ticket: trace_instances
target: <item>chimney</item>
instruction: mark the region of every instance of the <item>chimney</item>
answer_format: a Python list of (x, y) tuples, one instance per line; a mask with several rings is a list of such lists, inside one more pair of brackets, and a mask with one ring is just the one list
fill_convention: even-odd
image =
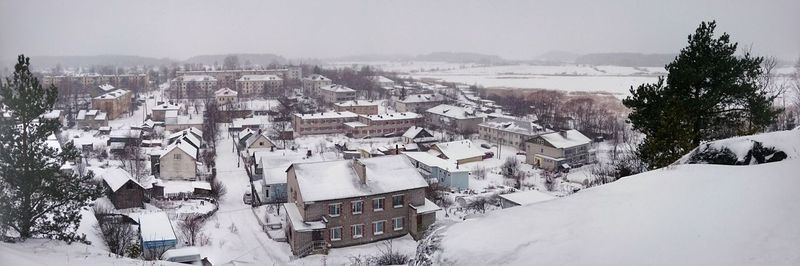
[(366, 168), (364, 164), (358, 160), (354, 158), (353, 161), (353, 168), (362, 184), (366, 184), (366, 178), (367, 180), (366, 172)]
[(567, 136), (567, 131), (565, 130), (560, 130), (559, 133), (562, 137), (566, 138)]

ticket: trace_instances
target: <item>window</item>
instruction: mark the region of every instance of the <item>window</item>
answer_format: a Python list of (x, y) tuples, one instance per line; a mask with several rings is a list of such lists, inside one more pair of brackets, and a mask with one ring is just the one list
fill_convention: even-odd
[(358, 224), (354, 225), (351, 225), (352, 238), (355, 239), (363, 237), (363, 224)]
[(174, 160), (181, 160), (181, 154), (174, 154), (173, 157)]
[(403, 229), (404, 223), (404, 218), (402, 217), (396, 217), (398, 218), (393, 218), (393, 227), (394, 231), (398, 231)]
[(351, 204), (352, 213), (355, 214), (359, 214), (363, 212), (363, 201), (352, 201)]
[(403, 207), (404, 201), (404, 195), (395, 195), (393, 196), (392, 197), (393, 203), (393, 207), (396, 208), (398, 208)]
[(334, 204), (329, 204), (329, 215), (333, 217), (337, 217), (338, 216), (341, 214), (341, 203), (338, 203)]
[(384, 233), (384, 231), (385, 221), (376, 221), (378, 222), (373, 222), (373, 235), (380, 235)]
[(336, 241), (341, 240), (342, 234), (342, 227), (335, 227), (330, 229), (330, 240), (332, 241)]
[(372, 200), (373, 208), (374, 211), (382, 211), (384, 208), (385, 198), (376, 198)]

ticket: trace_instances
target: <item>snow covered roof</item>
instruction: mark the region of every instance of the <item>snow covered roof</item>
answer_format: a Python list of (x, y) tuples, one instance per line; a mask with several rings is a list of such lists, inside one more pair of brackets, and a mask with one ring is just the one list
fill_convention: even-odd
[(194, 146), (199, 148), (201, 144), (201, 140), (196, 137), (196, 136), (185, 131), (180, 131), (171, 135), (170, 135), (168, 139), (170, 143), (171, 144), (179, 140), (188, 142)]
[(125, 184), (129, 181), (133, 181), (137, 186), (141, 187), (143, 186), (134, 180), (129, 172), (123, 169), (119, 168), (106, 168), (104, 172), (101, 175), (106, 184), (110, 187), (113, 192), (115, 192)]
[(300, 232), (305, 232), (315, 230), (324, 229), (327, 227), (323, 221), (304, 221), (302, 216), (299, 211), (295, 203), (284, 203), (283, 206), (286, 211), (285, 212), (291, 225), (293, 230)]
[(99, 121), (108, 119), (107, 118), (107, 113), (105, 112), (98, 112), (95, 117), (94, 120)]
[(426, 187), (428, 184), (407, 158), (401, 155), (394, 155), (360, 159), (356, 160), (363, 164), (366, 170), (366, 184), (362, 183), (354, 168), (354, 160), (345, 160), (309, 163), (295, 163), (289, 169), (294, 169), (300, 192), (304, 201), (318, 201), (366, 196)]
[(62, 110), (55, 109), (41, 115), (41, 117), (45, 119), (59, 119), (63, 112)]
[(169, 219), (165, 212), (160, 211), (158, 212), (143, 213), (139, 215), (139, 224), (141, 237), (143, 242), (170, 240), (177, 240), (173, 229)]
[(414, 95), (410, 95), (406, 96), (406, 98), (402, 100), (398, 100), (399, 102), (408, 103), (432, 102), (437, 101), (442, 101), (441, 97), (437, 97), (433, 94), (412, 94)]
[(403, 152), (403, 154), (414, 160), (431, 167), (437, 167), (446, 170), (450, 172), (465, 172), (470, 170), (464, 168), (457, 168), (456, 162), (452, 160), (443, 159), (435, 156), (427, 152)]
[(424, 214), (434, 212), (442, 209), (440, 207), (428, 199), (426, 198), (424, 202), (424, 205), (417, 206), (411, 205), (410, 207), (415, 210), (416, 214)]
[[(199, 136), (202, 137), (202, 131), (194, 127), (190, 127), (185, 129), (184, 129), (174, 133), (170, 134), (167, 139), (173, 139), (186, 135), (192, 135), (195, 139), (200, 140), (196, 138)], [(195, 142), (195, 144), (200, 144), (199, 142)]]
[(192, 82), (209, 81), (217, 81), (217, 79), (209, 75), (184, 75), (180, 77), (177, 78), (180, 79), (185, 82), (194, 81)]
[(98, 88), (106, 92), (109, 92), (115, 89), (115, 87), (109, 84), (101, 84), (103, 85), (99, 85)]
[(356, 100), (351, 100), (353, 101), (346, 101), (342, 102), (334, 103), (334, 105), (342, 107), (363, 106), (379, 106), (379, 101)]
[(442, 104), (431, 108), (427, 110), (427, 112), (451, 118), (456, 119), (467, 119), (479, 117), (485, 117), (485, 114), (479, 112), (471, 108), (460, 107), (444, 104)]
[(153, 107), (152, 110), (156, 111), (156, 110), (160, 111), (165, 110), (176, 110), (180, 109), (180, 105), (176, 104), (168, 103), (162, 103), (164, 104), (160, 104)]
[(336, 93), (345, 92), (356, 92), (356, 91), (350, 88), (343, 85), (333, 84), (329, 85), (320, 87), (320, 90), (336, 92)]
[(312, 74), (305, 78), (305, 79), (309, 80), (320, 81), (330, 81), (330, 79), (324, 76), (317, 74)]
[(115, 99), (121, 97), (130, 93), (130, 91), (122, 89), (119, 89), (112, 91), (98, 96), (93, 99)]
[(272, 80), (279, 81), (283, 79), (281, 78), (276, 75), (244, 75), (237, 81), (268, 81)]
[(591, 142), (591, 140), (580, 132), (576, 130), (568, 130), (566, 131), (558, 132), (554, 132), (540, 135), (540, 137), (549, 143), (556, 148), (568, 148), (587, 144)]
[(186, 153), (194, 159), (196, 160), (197, 158), (197, 154), (198, 150), (191, 144), (185, 141), (180, 141), (180, 140), (173, 143), (166, 147), (164, 151), (160, 156), (160, 158), (162, 158), (168, 154), (170, 152), (175, 149), (179, 149)]
[(525, 190), (527, 191), (522, 191), (506, 194), (498, 195), (502, 198), (520, 205), (527, 205), (535, 203), (549, 200), (555, 198), (554, 196), (535, 190)]
[(547, 131), (546, 128), (532, 122), (517, 119), (513, 119), (504, 117), (498, 117), (485, 121), (478, 126), (493, 128), (503, 131), (526, 135), (529, 136), (533, 136)]
[(161, 259), (163, 260), (175, 262), (188, 262), (199, 261), (202, 259), (200, 251), (198, 248), (189, 246), (191, 247), (176, 248), (170, 249), (166, 251), (161, 255)]
[(241, 128), (239, 127), (250, 126), (258, 126), (260, 127), (269, 124), (269, 117), (267, 116), (252, 116), (254, 117), (244, 118), (237, 118), (232, 120), (232, 127)]
[(343, 124), (346, 126), (352, 128), (367, 127), (368, 125), (361, 122), (355, 121), (353, 122), (347, 122)]
[(382, 83), (393, 83), (394, 81), (390, 79), (383, 76), (371, 76), (370, 79), (375, 82)]
[(274, 142), (268, 136), (266, 131), (262, 131), (261, 134), (254, 134), (250, 136), (249, 137), (246, 141), (246, 147), (248, 147), (249, 148), (254, 142), (263, 137), (265, 139), (274, 146)]
[(315, 119), (338, 118), (354, 118), (359, 116), (359, 115), (352, 112), (347, 111), (344, 111), (340, 112), (331, 112), (317, 113), (303, 114), (295, 113), (294, 116), (296, 116), (303, 120), (310, 119)]
[(122, 128), (114, 129), (110, 132), (109, 136), (112, 138), (139, 138), (141, 135), (141, 130), (139, 129), (134, 129), (127, 127), (126, 128)]
[(475, 144), (470, 140), (459, 140), (450, 142), (440, 143), (433, 144), (432, 148), (435, 147), (439, 151), (446, 157), (451, 160), (459, 160), (476, 157), (482, 157), (485, 153), (479, 146)]
[(422, 127), (417, 126), (413, 126), (408, 129), (404, 133), (402, 136), (408, 138), (414, 138), (418, 135), (423, 131), (427, 131)]
[(396, 120), (411, 119), (415, 119), (421, 117), (421, 116), (413, 112), (398, 112), (396, 113), (389, 113), (373, 115), (361, 115), (361, 116), (373, 121), (381, 121)]
[(222, 88), (216, 91), (215, 92), (215, 96), (234, 96), (238, 95), (238, 92), (233, 90), (229, 88)]

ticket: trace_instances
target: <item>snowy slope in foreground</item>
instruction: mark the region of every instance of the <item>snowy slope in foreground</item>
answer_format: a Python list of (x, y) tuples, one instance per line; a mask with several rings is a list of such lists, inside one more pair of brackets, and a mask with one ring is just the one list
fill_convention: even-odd
[(44, 266), (61, 265), (74, 265), (79, 266), (94, 265), (187, 265), (163, 261), (145, 261), (128, 258), (118, 258), (108, 255), (109, 252), (92, 246), (74, 243), (68, 246), (65, 242), (52, 240), (30, 239), (22, 243), (13, 244), (0, 242), (0, 265), (20, 265), (33, 266), (40, 265)]
[(751, 166), (680, 165), (628, 177), (614, 183), (582, 191), (569, 197), (527, 206), (502, 210), (482, 218), (462, 222), (445, 229), (440, 252), (434, 255), (435, 264), (473, 265), (800, 265), (800, 177), (800, 160), (791, 160)]

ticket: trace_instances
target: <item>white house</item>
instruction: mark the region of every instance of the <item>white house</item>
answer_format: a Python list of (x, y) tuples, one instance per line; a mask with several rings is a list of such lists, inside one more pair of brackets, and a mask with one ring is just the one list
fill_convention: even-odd
[(160, 178), (166, 180), (195, 180), (197, 176), (197, 163), (198, 149), (189, 142), (179, 140), (174, 143), (169, 145), (161, 154), (159, 160)]
[(440, 158), (454, 161), (460, 165), (471, 162), (481, 161), (486, 153), (481, 148), (470, 140), (459, 140), (450, 142), (433, 144), (428, 152)]

